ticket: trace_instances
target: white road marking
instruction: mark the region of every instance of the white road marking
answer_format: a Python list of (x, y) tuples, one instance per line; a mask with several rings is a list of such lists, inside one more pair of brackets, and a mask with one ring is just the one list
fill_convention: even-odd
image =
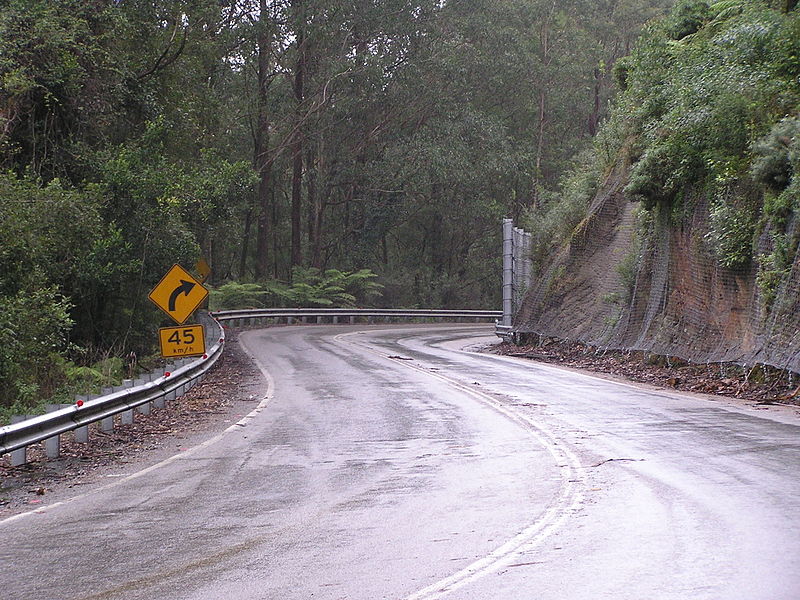
[[(197, 445), (172, 456), (162, 461), (135, 473), (120, 478), (113, 482), (73, 497), (65, 501), (52, 504), (0, 520), (0, 526), (35, 515), (40, 515), (59, 507), (82, 499), (96, 493), (108, 490), (143, 476), (155, 470), (194, 454), (201, 450), (219, 442), (227, 434), (235, 430), (239, 430), (248, 423), (266, 408), (273, 398), (274, 394), (274, 381), (270, 374), (255, 361), (267, 382), (267, 392), (257, 407), (238, 421), (215, 436)], [(241, 344), (247, 354), (253, 358), (251, 352)]]
[(579, 459), (565, 444), (559, 442), (553, 433), (530, 417), (503, 404), (490, 396), (443, 375), (418, 366), (408, 361), (398, 361), (364, 343), (345, 339), (363, 332), (354, 332), (335, 336), (334, 341), (344, 345), (354, 345), (404, 367), (413, 369), (445, 382), (495, 410), (521, 426), (532, 435), (546, 448), (559, 465), (564, 464), (561, 473), (562, 478), (559, 494), (545, 512), (516, 535), (487, 555), (464, 568), (402, 599), (407, 600), (437, 600), (456, 590), (509, 565), (540, 544), (564, 525), (567, 520), (579, 507), (583, 499), (583, 488), (586, 484), (586, 472)]

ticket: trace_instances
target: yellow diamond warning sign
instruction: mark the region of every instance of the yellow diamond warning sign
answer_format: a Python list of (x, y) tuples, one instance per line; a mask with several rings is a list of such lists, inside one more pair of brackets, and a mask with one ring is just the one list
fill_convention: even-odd
[(163, 328), (159, 329), (159, 337), (161, 352), (162, 356), (166, 358), (195, 356), (205, 354), (205, 350), (204, 329), (202, 325), (194, 325), (190, 326)]
[(176, 264), (167, 273), (149, 294), (149, 298), (160, 308), (179, 324), (183, 324), (189, 317), (202, 303), (208, 295), (208, 290), (187, 271)]

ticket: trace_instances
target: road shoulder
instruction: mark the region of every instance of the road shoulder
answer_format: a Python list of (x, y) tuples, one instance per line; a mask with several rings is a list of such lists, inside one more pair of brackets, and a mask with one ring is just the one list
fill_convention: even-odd
[(223, 356), (203, 381), (178, 400), (169, 403), (166, 408), (152, 411), (150, 415), (136, 415), (135, 424), (128, 426), (116, 426), (113, 433), (105, 434), (95, 426), (90, 429), (90, 442), (86, 444), (76, 443), (71, 433), (62, 436), (61, 457), (46, 461), (42, 444), (29, 448), (29, 463), (12, 469), (7, 456), (0, 459), (0, 520), (60, 502), (64, 502), (159, 463), (176, 454), (184, 452), (216, 436), (257, 407), (267, 392), (267, 384), (257, 367), (242, 348), (235, 332), (230, 331)]

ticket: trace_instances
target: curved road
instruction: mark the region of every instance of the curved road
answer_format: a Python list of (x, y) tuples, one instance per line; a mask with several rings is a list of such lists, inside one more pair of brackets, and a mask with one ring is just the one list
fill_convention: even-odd
[(245, 332), (240, 338), (261, 366), (268, 383), (261, 406), (222, 435), (155, 466), (74, 499), (0, 522), (0, 581), (3, 599), (208, 599), (355, 600), (700, 599), (795, 600), (800, 597), (800, 423), (796, 408), (756, 408), (737, 403), (649, 390), (520, 360), (460, 351), (464, 345), (491, 340), (487, 326), (445, 326), (287, 327)]

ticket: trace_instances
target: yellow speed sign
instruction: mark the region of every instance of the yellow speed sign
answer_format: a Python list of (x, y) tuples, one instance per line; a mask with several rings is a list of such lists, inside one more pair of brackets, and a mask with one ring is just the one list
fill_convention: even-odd
[(162, 356), (166, 358), (196, 356), (205, 354), (205, 348), (204, 329), (202, 325), (192, 325), (188, 326), (163, 328), (159, 329), (159, 339)]

